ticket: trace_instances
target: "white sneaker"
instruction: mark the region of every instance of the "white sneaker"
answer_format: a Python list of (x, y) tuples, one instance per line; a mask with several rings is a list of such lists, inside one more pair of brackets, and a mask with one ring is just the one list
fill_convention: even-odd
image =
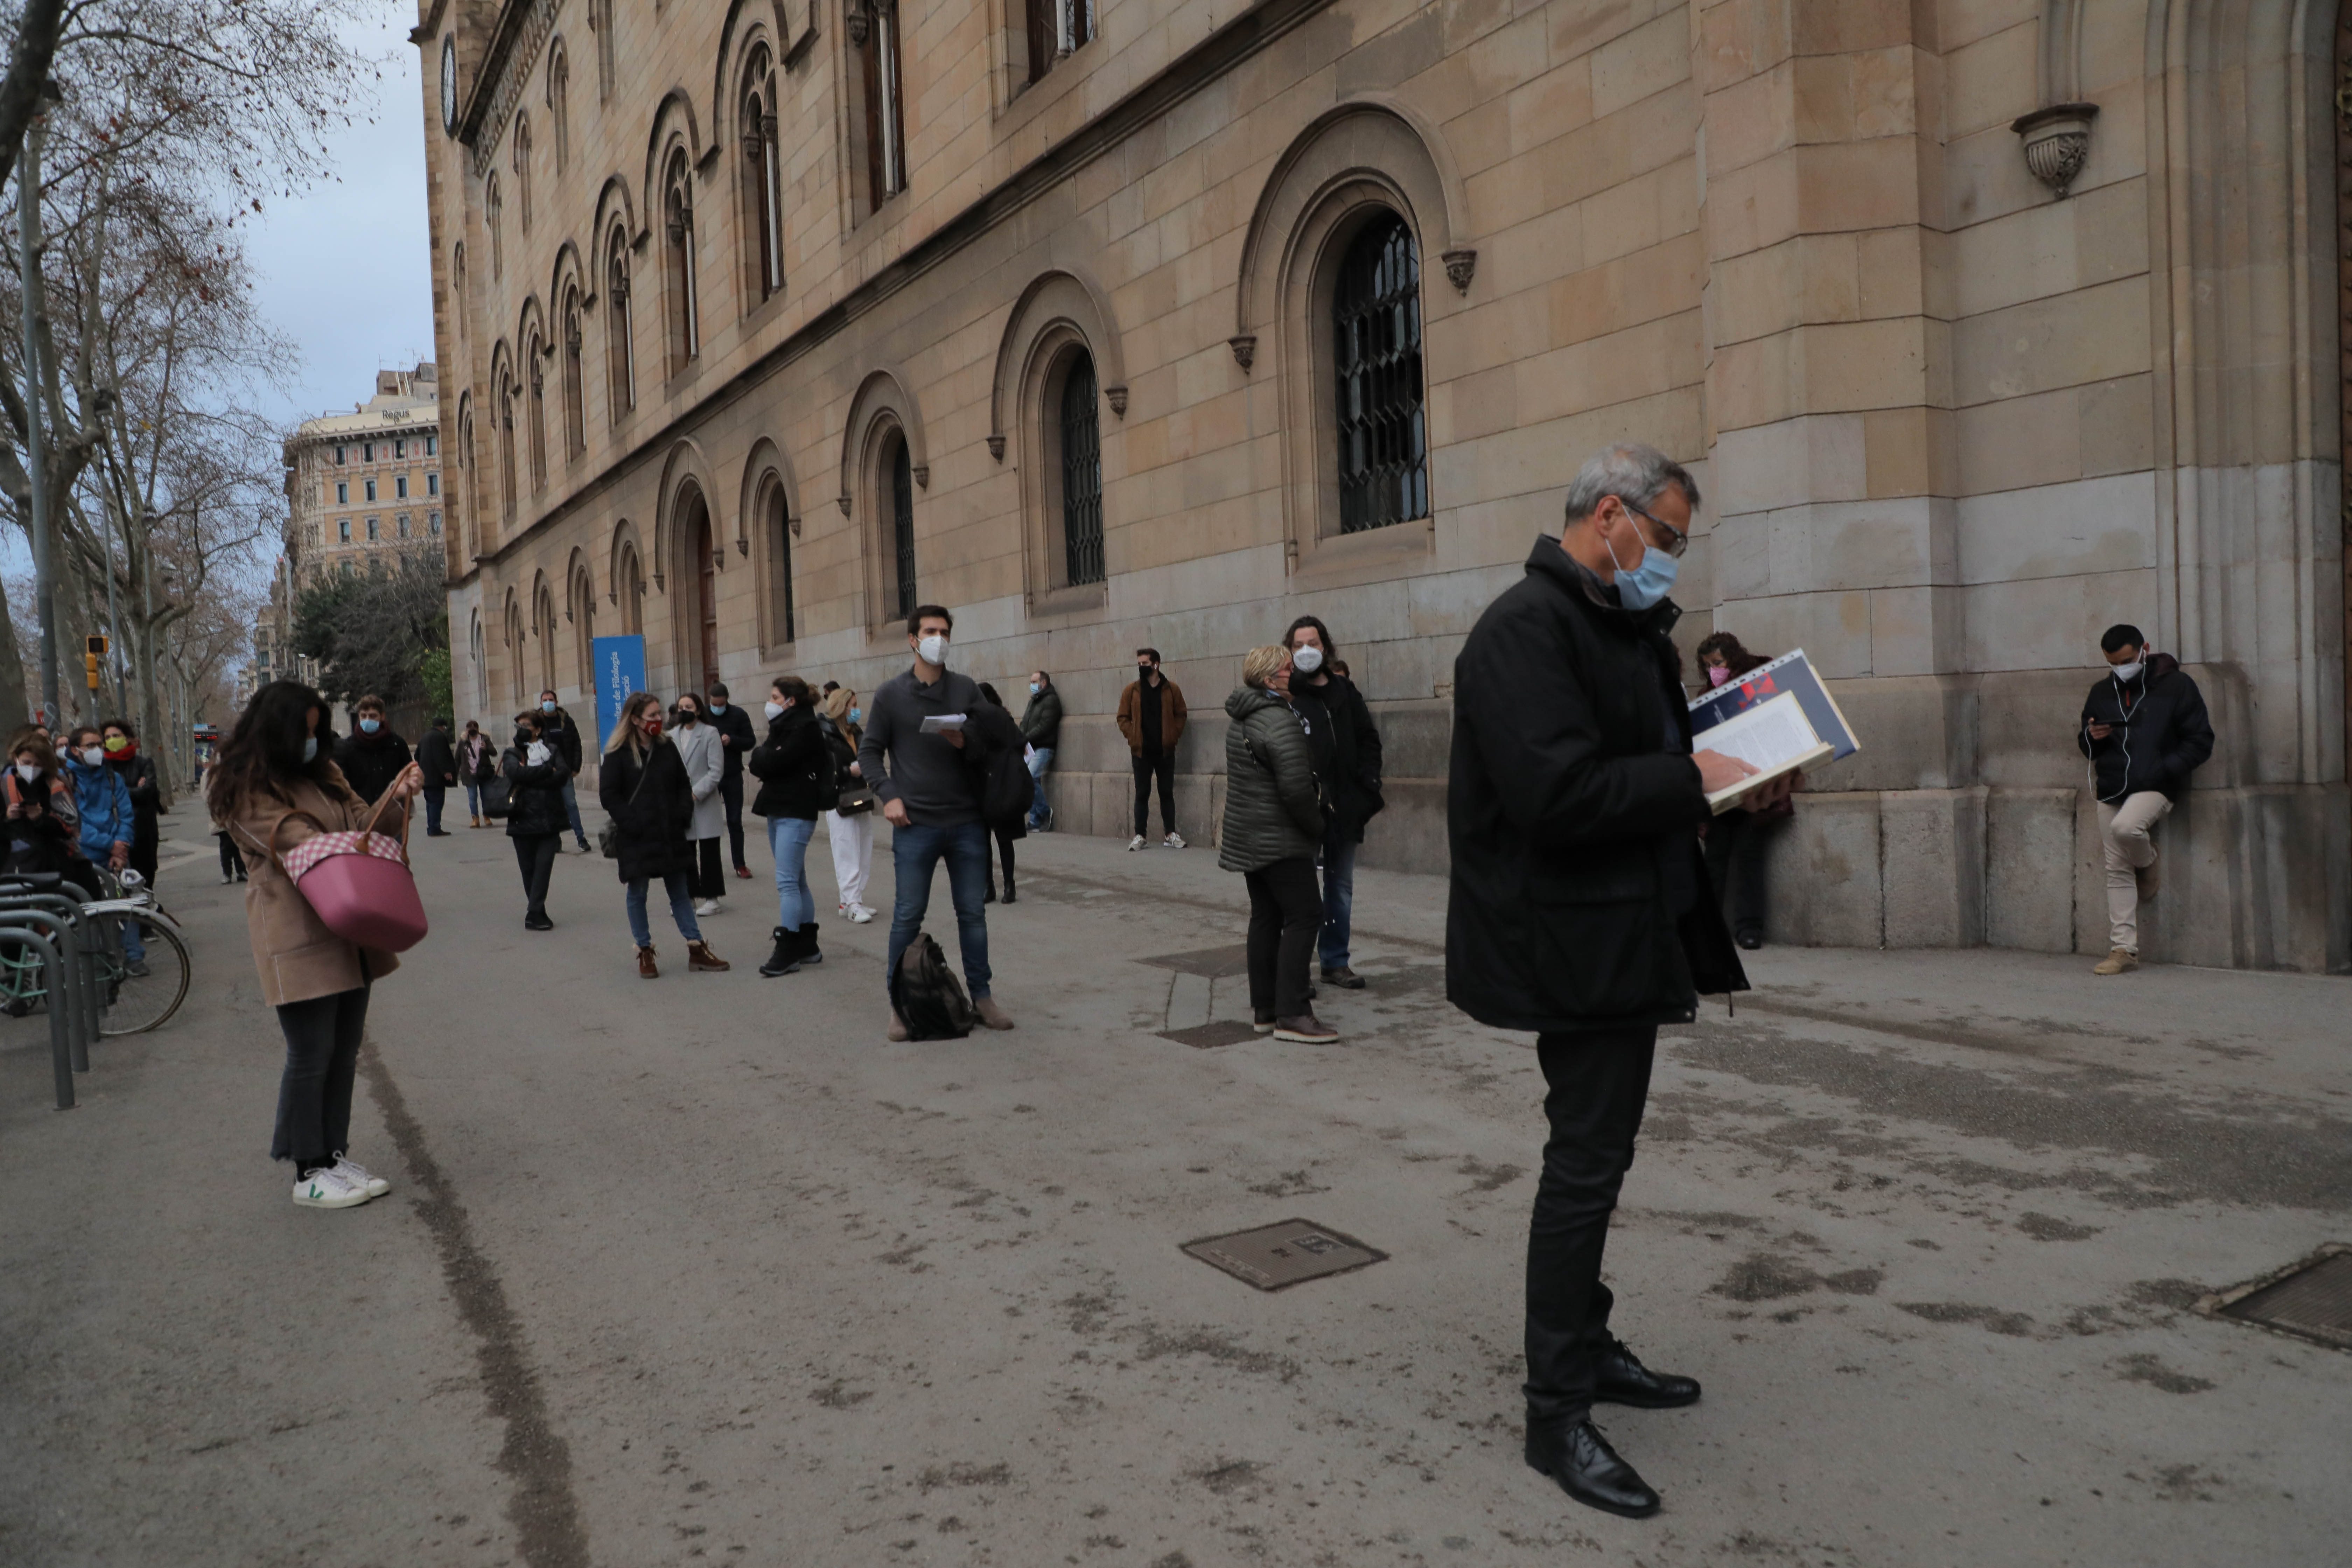
[(391, 1192), (391, 1184), (386, 1180), (373, 1174), (344, 1154), (339, 1154), (333, 1169), (350, 1182), (362, 1188), (369, 1198), (380, 1197)]
[(369, 1200), (370, 1194), (365, 1186), (349, 1180), (339, 1165), (321, 1168), (293, 1185), (293, 1201), (297, 1205), (327, 1208), (340, 1208), (358, 1205)]
[(1137, 834), (1131, 838), (1127, 847), (1129, 851), (1137, 851), (1145, 847), (1146, 841), (1144, 836), (1140, 834)]
[(720, 912), (719, 900), (704, 900), (694, 905), (694, 911), (698, 917), (711, 917)]
[(1163, 841), (1162, 847), (1173, 849), (1182, 849), (1186, 847), (1186, 843), (1180, 834), (1171, 830)]
[(870, 923), (876, 917), (876, 910), (861, 904), (851, 907), (846, 917), (853, 923)]

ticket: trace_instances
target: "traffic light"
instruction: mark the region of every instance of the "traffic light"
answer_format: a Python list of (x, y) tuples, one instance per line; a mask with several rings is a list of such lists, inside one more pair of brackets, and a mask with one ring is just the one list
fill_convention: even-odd
[(86, 636), (85, 665), (87, 684), (89, 689), (96, 691), (100, 686), (100, 660), (109, 652), (109, 637), (101, 633)]

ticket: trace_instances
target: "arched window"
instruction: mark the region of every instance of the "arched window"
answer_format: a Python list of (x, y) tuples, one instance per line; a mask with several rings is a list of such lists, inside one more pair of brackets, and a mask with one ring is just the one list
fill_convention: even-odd
[(684, 370), (698, 352), (694, 225), (688, 158), (685, 150), (679, 147), (671, 153), (664, 189), (666, 285), (670, 374)]
[(489, 240), (494, 281), (502, 279), (503, 271), (502, 216), (503, 205), (501, 189), (497, 174), (492, 172), (487, 182), (485, 198), (486, 226)]
[(624, 414), (635, 408), (634, 317), (627, 258), (629, 249), (624, 229), (617, 224), (612, 231), (607, 249), (608, 348), (609, 402), (614, 424), (617, 425)]
[(615, 72), (615, 52), (613, 35), (613, 16), (611, 0), (591, 0), (588, 15), (589, 25), (596, 38), (599, 102), (608, 101), (613, 92)]
[(556, 623), (552, 593), (542, 584), (535, 603), (535, 616), (538, 625), (540, 660), (540, 689), (552, 689), (557, 685), (555, 654)]
[(1429, 516), (1418, 258), (1412, 231), (1395, 213), (1384, 212), (1366, 225), (1348, 247), (1337, 277), (1332, 303), (1338, 458), (1341, 532), (1350, 533)]
[(768, 49), (762, 45), (753, 48), (746, 72), (740, 126), (742, 207), (747, 237), (747, 258), (752, 264), (755, 299), (767, 300), (783, 288), (783, 271), (781, 236), (781, 169), (774, 83)]
[(517, 437), (514, 417), (515, 388), (510, 373), (501, 371), (498, 392), (498, 420), (499, 438), (501, 514), (504, 521), (511, 526), (516, 512), (518, 456), (516, 450)]
[(1064, 560), (1067, 584), (1074, 585), (1105, 581), (1097, 386), (1091, 357), (1079, 352), (1065, 374), (1058, 413)]
[(469, 618), (469, 653), (472, 666), (477, 711), (488, 708), (489, 700), (484, 631), (480, 612), (477, 609)]
[(562, 319), (563, 426), (566, 460), (578, 458), (584, 450), (584, 396), (580, 292), (576, 283), (566, 287)]
[(568, 54), (560, 37), (551, 47), (547, 77), (547, 103), (554, 142), (555, 173), (560, 179), (568, 169)]
[(914, 481), (908, 445), (903, 435), (893, 430), (881, 467), (887, 494), (894, 572), (894, 617), (902, 619), (912, 612), (918, 602), (913, 511)]
[(512, 155), (520, 228), (522, 234), (529, 235), (532, 225), (531, 171), (530, 165), (531, 140), (527, 116), (518, 112), (514, 124)]
[(461, 240), (453, 245), (451, 265), (451, 321), (457, 335), (462, 339), (467, 333), (467, 256), (465, 243)]
[(525, 344), (525, 371), (528, 384), (527, 433), (531, 484), (534, 491), (543, 489), (547, 479), (547, 451), (544, 406), (545, 355), (535, 330)]
[(907, 188), (899, 17), (895, 0), (875, 0), (862, 60), (865, 124), (870, 209), (878, 209), (887, 200)]
[(760, 514), (771, 548), (771, 624), (776, 641), (788, 645), (796, 639), (796, 620), (793, 576), (793, 549), (792, 528), (782, 487), (772, 479), (765, 489)]
[(507, 609), (508, 688), (511, 703), (519, 710), (524, 699), (525, 626), (521, 607), (509, 598)]
[(594, 634), (594, 599), (592, 577), (583, 564), (573, 575), (568, 592), (568, 613), (573, 627), (575, 679), (583, 691), (593, 691), (594, 688), (593, 645)]
[(642, 564), (634, 545), (625, 543), (618, 558), (615, 584), (621, 635), (641, 635), (643, 631), (643, 605), (645, 584)]

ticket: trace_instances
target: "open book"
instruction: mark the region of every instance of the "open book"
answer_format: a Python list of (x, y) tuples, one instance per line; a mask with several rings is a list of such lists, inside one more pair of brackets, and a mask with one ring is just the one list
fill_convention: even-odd
[(1749, 763), (1758, 773), (1707, 796), (1712, 811), (1717, 815), (1736, 805), (1753, 791), (1790, 773), (1853, 754), (1860, 748), (1847, 722), (1801, 648), (1773, 660), (1690, 703), (1695, 750), (1711, 750)]

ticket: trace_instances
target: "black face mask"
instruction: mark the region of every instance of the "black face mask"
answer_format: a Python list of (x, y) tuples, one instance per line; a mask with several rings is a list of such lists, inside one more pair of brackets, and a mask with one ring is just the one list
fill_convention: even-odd
[(519, 728), (515, 732), (514, 744), (518, 750), (526, 749), (539, 739), (536, 732), (527, 729)]
[(1148, 679), (1158, 667), (1149, 664), (1142, 664), (1138, 666), (1139, 679)]

